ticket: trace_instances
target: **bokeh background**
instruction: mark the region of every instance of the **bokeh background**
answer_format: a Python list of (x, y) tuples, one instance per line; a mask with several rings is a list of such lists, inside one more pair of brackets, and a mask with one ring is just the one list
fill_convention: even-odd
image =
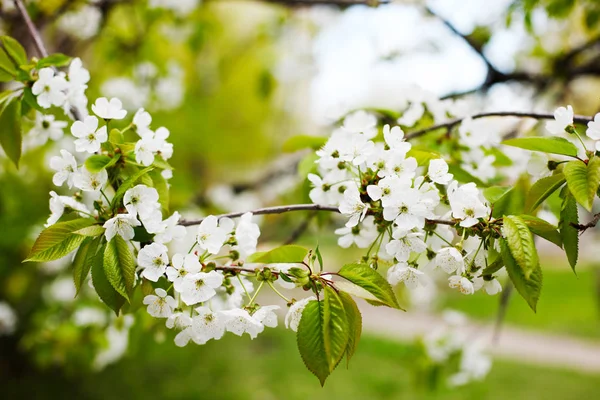
[[(26, 2), (50, 50), (81, 57), (93, 76), (87, 93), (91, 99), (101, 95), (121, 97), (131, 110), (143, 106), (151, 111), (156, 125), (169, 127), (174, 148), (171, 208), (187, 215), (247, 210), (260, 206), (308, 201), (305, 181), (301, 178), (306, 154), (285, 153), (283, 144), (293, 134), (327, 135), (332, 123), (349, 111), (361, 107), (398, 109), (416, 85), (438, 96), (456, 96), (474, 110), (548, 110), (571, 103), (579, 114), (594, 115), (600, 108), (600, 4), (593, 0), (462, 0), (400, 1), (391, 4), (306, 1), (90, 1), (41, 0)], [(96, 354), (112, 346), (104, 328), (83, 328), (72, 321), (81, 300), (73, 299), (68, 259), (47, 265), (21, 263), (48, 215), (48, 192), (53, 189), (47, 160), (60, 148), (60, 141), (42, 144), (30, 139), (19, 171), (3, 155), (0, 159), (0, 298), (17, 312), (16, 331), (0, 336), (0, 387), (5, 398), (73, 398), (272, 399), (349, 399), (474, 398), (577, 399), (599, 397), (600, 371), (600, 273), (595, 232), (586, 231), (582, 261), (575, 276), (562, 254), (544, 246), (541, 252), (545, 283), (537, 314), (533, 314), (519, 297), (476, 295), (467, 297), (444, 289), (415, 296), (398, 293), (411, 310), (402, 316), (377, 309), (366, 320), (364, 337), (349, 368), (340, 365), (323, 389), (300, 361), (293, 333), (277, 327), (253, 341), (232, 336), (201, 346), (175, 347), (169, 333), (138, 312), (135, 324), (116, 340), (123, 347), (114, 361), (98, 367)], [(499, 338), (489, 346), (495, 362), (486, 379), (458, 388), (435, 384), (444, 372), (423, 359), (421, 336), (447, 324), (448, 310), (462, 311), (471, 322), (460, 322), (469, 340), (488, 339), (500, 319), (502, 327)], [(264, 218), (261, 239), (266, 246), (293, 238), (310, 248), (319, 243), (330, 270), (355, 260), (361, 253), (339, 249), (332, 231), (340, 222), (323, 216), (291, 215)], [(10, 1), (3, 0), (0, 29), (31, 47), (31, 41)]]

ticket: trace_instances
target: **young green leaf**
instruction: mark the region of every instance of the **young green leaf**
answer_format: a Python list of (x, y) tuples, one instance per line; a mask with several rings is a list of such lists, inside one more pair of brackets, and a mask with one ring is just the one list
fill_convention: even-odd
[(21, 156), (22, 146), (21, 113), (21, 100), (14, 96), (6, 101), (0, 113), (0, 143), (6, 154), (17, 167)]
[(11, 37), (7, 36), (1, 36), (0, 39), (6, 51), (11, 58), (14, 62), (17, 67), (23, 65), (27, 63), (27, 56), (24, 48), (16, 40)]
[(5, 51), (4, 49), (0, 48), (0, 70), (2, 73), (2, 82), (6, 82), (10, 81), (14, 79), (17, 73), (17, 69), (13, 62)]
[(92, 155), (87, 158), (85, 162), (85, 166), (87, 170), (93, 173), (97, 173), (104, 169), (108, 168), (115, 164), (119, 159), (121, 155), (118, 153), (111, 157), (104, 155)]
[(355, 302), (349, 294), (340, 291), (338, 294), (343, 304), (348, 323), (349, 337), (346, 349), (346, 360), (348, 365), (357, 348), (362, 332), (362, 316)]
[(540, 218), (528, 215), (520, 215), (519, 217), (523, 220), (533, 234), (537, 235), (553, 243), (562, 249), (562, 239), (557, 227)]
[[(338, 273), (338, 275), (367, 292), (370, 296), (364, 298), (376, 304), (383, 305), (393, 308), (401, 309), (391, 286), (379, 273), (368, 266), (364, 264), (349, 264), (342, 267)], [(361, 296), (356, 292), (352, 290), (347, 290), (347, 286), (344, 286), (342, 282), (336, 282), (339, 288), (353, 294)]]
[(78, 230), (72, 233), (74, 233), (80, 235), (91, 237), (96, 237), (101, 235), (104, 234), (105, 230), (101, 225), (92, 225)]
[(116, 291), (110, 283), (106, 276), (104, 268), (104, 254), (107, 247), (103, 244), (97, 251), (92, 261), (92, 282), (95, 290), (102, 301), (118, 315), (121, 308), (125, 302), (125, 298)]
[(159, 195), (159, 200), (163, 214), (164, 216), (169, 215), (169, 186), (166, 180), (162, 175), (160, 170), (156, 169), (150, 171), (148, 175), (152, 180), (152, 185), (157, 191)]
[(324, 291), (324, 299), (320, 301), (310, 301), (303, 311), (297, 331), (297, 342), (299, 351), (306, 366), (320, 381), (322, 387), (326, 379), (335, 368), (346, 353), (349, 337), (348, 321), (343, 303), (339, 296), (333, 289), (326, 287)]
[(523, 271), (526, 276), (540, 263), (532, 234), (527, 225), (519, 216), (505, 216), (503, 222), (503, 235), (514, 259), (518, 265)]
[(542, 203), (545, 200), (565, 183), (566, 179), (562, 173), (558, 173), (541, 179), (534, 183), (528, 193), (525, 202), (525, 212), (530, 213), (537, 209)]
[(566, 139), (558, 137), (528, 137), (526, 138), (514, 138), (503, 141), (502, 144), (529, 150), (575, 157), (577, 156), (577, 149), (575, 145)]
[(514, 258), (506, 240), (501, 238), (500, 240), (501, 252), (503, 260), (510, 278), (518, 292), (527, 302), (534, 312), (536, 312), (537, 303), (541, 292), (543, 276), (539, 263), (533, 268), (525, 271)]
[(71, 57), (65, 55), (61, 53), (56, 53), (40, 59), (36, 65), (36, 69), (40, 70), (39, 69), (50, 66), (61, 67), (68, 65), (71, 61)]
[(421, 149), (418, 149), (414, 147), (407, 152), (406, 157), (413, 157), (416, 159), (419, 166), (427, 166), (430, 160), (435, 159), (441, 158), (441, 155), (438, 153)]
[(56, 260), (65, 256), (77, 248), (87, 237), (74, 232), (96, 223), (93, 219), (82, 218), (69, 221), (61, 222), (57, 223), (42, 231), (34, 244), (32, 249), (26, 261), (40, 262)]
[(506, 194), (510, 189), (510, 188), (502, 186), (493, 186), (486, 188), (483, 190), (483, 194), (486, 199), (487, 200), (492, 204), (496, 202)]
[(81, 288), (84, 284), (89, 274), (98, 249), (103, 241), (103, 237), (98, 237), (94, 238), (87, 238), (81, 245), (73, 261), (73, 280), (78, 294)]
[(246, 263), (262, 263), (266, 264), (275, 263), (301, 263), (306, 257), (308, 253), (308, 249), (297, 245), (284, 245), (267, 252), (258, 252), (253, 254), (246, 259)]
[(560, 212), (559, 229), (560, 235), (562, 239), (563, 247), (566, 253), (569, 262), (574, 272), (578, 259), (578, 253), (579, 231), (571, 225), (579, 223), (577, 204), (575, 199), (566, 186), (561, 193), (562, 200), (563, 199)]
[(526, 195), (529, 189), (528, 184), (528, 179), (530, 178), (520, 177), (513, 187), (505, 193), (497, 200), (493, 204), (492, 216), (495, 218), (500, 218), (506, 215), (510, 215), (521, 214), (524, 210)]
[(563, 170), (569, 189), (579, 204), (580, 204), (586, 209), (591, 212), (594, 199), (600, 183), (600, 157), (594, 157), (589, 160), (587, 165), (580, 161), (570, 161), (564, 166)]
[(104, 254), (104, 268), (105, 276), (116, 291), (124, 297), (129, 300), (129, 297), (132, 292), (135, 278), (135, 261), (126, 241), (120, 236), (116, 235), (107, 245)]

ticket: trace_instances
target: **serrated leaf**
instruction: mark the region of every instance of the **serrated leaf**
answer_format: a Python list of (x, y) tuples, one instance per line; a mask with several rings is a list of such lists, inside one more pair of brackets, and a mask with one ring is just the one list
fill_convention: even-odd
[(126, 191), (133, 187), (140, 178), (154, 169), (154, 166), (149, 167), (145, 168), (138, 171), (131, 176), (120, 185), (113, 198), (111, 208), (114, 209), (119, 205)]
[(561, 196), (563, 199), (561, 207), (559, 225), (559, 230), (563, 245), (565, 251), (569, 262), (574, 272), (578, 259), (578, 253), (579, 233), (577, 229), (570, 224), (579, 224), (577, 204), (575, 199), (566, 186), (562, 191)]
[(589, 161), (587, 165), (580, 161), (570, 161), (564, 166), (563, 170), (569, 189), (579, 204), (580, 204), (587, 210), (591, 212), (594, 199), (600, 183), (600, 157), (592, 157)]
[(542, 271), (538, 263), (534, 268), (529, 270), (527, 274), (513, 257), (506, 240), (500, 238), (500, 242), (502, 257), (504, 262), (509, 276), (515, 287), (519, 293), (526, 301), (535, 313), (541, 291), (543, 278)]
[(349, 336), (346, 351), (346, 360), (348, 365), (357, 348), (362, 332), (362, 316), (355, 302), (349, 294), (340, 291), (338, 294), (343, 304), (347, 319)]
[(106, 155), (92, 155), (86, 159), (85, 164), (86, 169), (90, 172), (94, 173), (98, 173), (104, 169), (108, 168), (115, 164), (120, 158), (120, 154), (116, 153), (112, 158)]
[(121, 236), (117, 235), (107, 244), (104, 254), (104, 268), (105, 276), (116, 291), (128, 300), (132, 292), (135, 279), (135, 261), (126, 241)]
[(299, 150), (310, 148), (310, 149), (317, 150), (323, 146), (327, 141), (329, 137), (321, 136), (301, 135), (297, 135), (291, 137), (285, 141), (282, 148), (284, 152), (295, 152)]
[(509, 187), (497, 186), (493, 186), (486, 188), (483, 190), (483, 194), (486, 199), (491, 204), (495, 203), (497, 201), (505, 195), (510, 189)]
[(531, 187), (527, 195), (525, 202), (525, 212), (530, 213), (539, 207), (542, 203), (545, 200), (565, 183), (566, 179), (563, 173), (559, 173), (554, 175), (542, 178), (535, 182)]
[(7, 36), (1, 36), (0, 39), (1, 40), (5, 50), (14, 62), (16, 66), (19, 66), (27, 63), (27, 56), (24, 48), (16, 40), (11, 37)]
[(75, 234), (91, 237), (96, 237), (101, 235), (104, 234), (105, 230), (101, 225), (93, 225), (86, 227), (73, 232)]
[(527, 190), (528, 192), (528, 178), (521, 177), (517, 181), (514, 186), (497, 200), (493, 205), (492, 216), (495, 218), (500, 218), (506, 215), (514, 215), (523, 213)]
[(77, 295), (84, 284), (90, 272), (94, 259), (103, 239), (101, 236), (96, 238), (87, 238), (80, 247), (73, 261), (73, 279)]
[(56, 53), (40, 59), (36, 65), (36, 69), (39, 69), (50, 66), (61, 67), (68, 65), (71, 61), (71, 57), (65, 55), (61, 53)]
[(98, 249), (92, 263), (92, 283), (100, 299), (118, 315), (121, 308), (125, 302), (126, 299), (116, 291), (107, 279), (104, 269), (104, 255), (106, 248), (105, 244)]
[(562, 249), (562, 239), (557, 227), (540, 218), (528, 215), (520, 215), (519, 217), (524, 221), (532, 233), (541, 237), (553, 243)]
[(7, 100), (0, 112), (0, 143), (6, 154), (17, 167), (21, 156), (22, 146), (21, 115), (21, 102), (19, 98), (15, 97)]
[(529, 137), (527, 138), (516, 138), (503, 141), (502, 144), (506, 145), (534, 151), (539, 151), (547, 153), (564, 155), (576, 157), (578, 152), (576, 146), (571, 142), (563, 138), (557, 137)]
[(303, 311), (298, 328), (297, 337), (298, 349), (305, 364), (310, 371), (317, 376), (323, 386), (326, 379), (338, 364), (346, 352), (349, 338), (348, 323), (345, 310), (342, 301), (337, 293), (327, 286), (324, 290), (324, 299), (320, 301), (310, 301)]
[(25, 261), (39, 262), (56, 260), (65, 256), (77, 248), (86, 238), (86, 236), (78, 235), (73, 232), (96, 223), (94, 219), (77, 219), (69, 221), (57, 223), (42, 231), (34, 244), (28, 257)]
[(246, 263), (263, 263), (267, 264), (274, 263), (301, 263), (306, 257), (308, 253), (308, 249), (297, 245), (284, 245), (267, 252), (258, 252), (253, 254), (246, 259)]
[(323, 271), (323, 267), (324, 265), (322, 255), (319, 248), (319, 245), (317, 245), (315, 250), (315, 254), (319, 263), (320, 271)]
[(363, 289), (376, 299), (368, 299), (374, 302), (393, 308), (401, 309), (391, 286), (379, 273), (368, 266), (364, 264), (349, 264), (342, 267), (338, 273), (338, 275)]
[(526, 276), (539, 264), (539, 260), (532, 233), (523, 219), (517, 216), (505, 216), (503, 222), (503, 227), (502, 232), (510, 250), (511, 254), (518, 265)]

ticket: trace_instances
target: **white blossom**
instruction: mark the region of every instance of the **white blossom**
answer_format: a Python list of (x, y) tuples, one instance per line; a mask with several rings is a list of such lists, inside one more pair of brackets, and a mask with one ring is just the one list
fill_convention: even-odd
[(65, 211), (71, 210), (76, 211), (80, 211), (86, 214), (90, 213), (89, 209), (83, 204), (75, 200), (74, 198), (66, 196), (60, 196), (55, 192), (51, 190), (50, 195), (51, 197), (49, 203), (51, 214), (46, 223), (44, 227), (49, 227), (58, 221)]
[(173, 311), (177, 306), (177, 302), (172, 296), (168, 295), (164, 289), (158, 288), (155, 291), (156, 295), (149, 295), (145, 296), (143, 300), (143, 304), (148, 306), (146, 311), (152, 316), (158, 318), (168, 318), (173, 312)]
[(75, 121), (71, 127), (71, 133), (78, 138), (75, 142), (76, 151), (81, 152), (94, 153), (99, 151), (102, 143), (106, 142), (108, 140), (108, 136), (106, 126), (103, 126), (98, 130), (98, 119), (93, 116), (86, 116), (83, 121)]
[(63, 182), (67, 182), (68, 187), (72, 188), (77, 171), (77, 162), (74, 156), (66, 150), (62, 149), (60, 151), (61, 156), (53, 156), (50, 160), (50, 167), (57, 172), (53, 176), (53, 183), (57, 186), (62, 186)]
[(139, 266), (143, 268), (141, 275), (145, 278), (151, 281), (156, 282), (166, 271), (167, 266), (169, 262), (167, 248), (163, 244), (157, 243), (153, 243), (142, 247), (138, 253), (137, 260)]
[(356, 226), (359, 222), (363, 220), (368, 210), (368, 205), (362, 202), (359, 191), (354, 185), (344, 191), (344, 198), (339, 207), (340, 213), (351, 216), (349, 220), (346, 224), (347, 227), (352, 227)]
[(253, 339), (264, 330), (264, 325), (251, 316), (246, 310), (237, 308), (236, 309), (221, 311), (221, 314), (225, 316), (226, 321), (225, 326), (227, 331), (234, 333), (235, 335), (242, 336), (245, 332)]
[(168, 243), (174, 240), (179, 240), (184, 238), (186, 234), (186, 230), (184, 226), (179, 225), (180, 215), (176, 210), (169, 218), (162, 221), (161, 228), (154, 236), (154, 241), (160, 243)]
[[(143, 216), (151, 215), (155, 210), (160, 209), (160, 204), (158, 203), (159, 197), (158, 191), (155, 189), (142, 184), (139, 184), (126, 191), (123, 198), (123, 203), (129, 214), (135, 216), (139, 215), (142, 219)], [(162, 216), (160, 218), (162, 221)]]
[(56, 141), (62, 138), (64, 133), (63, 130), (68, 124), (64, 121), (56, 120), (54, 115), (50, 114), (46, 115), (36, 111), (35, 125), (29, 130), (27, 138), (32, 146), (43, 146), (49, 139)]
[(546, 128), (550, 133), (558, 135), (564, 133), (567, 127), (573, 125), (573, 118), (574, 114), (571, 104), (566, 107), (561, 107), (557, 108), (554, 112), (554, 120), (546, 122)]
[(409, 266), (406, 262), (399, 262), (390, 268), (387, 273), (387, 280), (391, 285), (395, 285), (402, 281), (408, 289), (415, 289), (420, 286), (425, 286), (428, 282), (425, 273), (419, 270)]
[(465, 263), (462, 255), (456, 248), (452, 247), (446, 247), (439, 250), (436, 255), (434, 262), (435, 262), (435, 266), (440, 268), (449, 274), (454, 273), (460, 274), (464, 272), (465, 268)]
[(222, 285), (224, 279), (222, 274), (216, 271), (211, 271), (207, 273), (203, 272), (188, 274), (184, 277), (180, 286), (181, 298), (184, 303), (188, 305), (191, 305), (206, 301), (216, 295), (216, 289)]
[(201, 271), (202, 267), (198, 259), (198, 257), (193, 254), (187, 254), (185, 255), (178, 253), (172, 256), (171, 266), (166, 269), (166, 273), (169, 281), (173, 282), (175, 290), (178, 292), (184, 291), (182, 285), (185, 277), (190, 274), (195, 274)]
[(106, 120), (111, 120), (113, 119), (118, 120), (122, 119), (127, 115), (127, 111), (123, 109), (121, 101), (117, 98), (111, 98), (110, 101), (104, 97), (96, 99), (96, 102), (92, 105), (92, 109), (95, 114), (99, 117)]
[(217, 219), (217, 217), (211, 215), (205, 218), (198, 227), (197, 236), (197, 241), (200, 248), (207, 251), (212, 254), (217, 254), (227, 239), (229, 234), (233, 231), (234, 223), (231, 219), (225, 218)]
[(469, 295), (474, 293), (474, 286), (472, 282), (468, 278), (458, 275), (454, 275), (448, 278), (449, 283), (449, 287), (454, 288), (458, 288), (461, 293)]
[(32, 93), (37, 96), (37, 101), (41, 108), (49, 108), (53, 105), (58, 107), (62, 106), (65, 101), (66, 97), (65, 91), (68, 85), (64, 77), (56, 74), (52, 68), (41, 68), (38, 73), (38, 78), (32, 86)]
[(103, 226), (106, 230), (105, 231), (105, 236), (108, 241), (112, 240), (112, 238), (118, 234), (120, 236), (127, 241), (133, 239), (134, 235), (134, 227), (142, 225), (141, 224), (134, 215), (128, 214), (117, 214), (116, 216), (106, 221)]
[(276, 305), (271, 305), (269, 306), (262, 306), (253, 314), (253, 318), (265, 326), (272, 328), (276, 328), (278, 324), (277, 314), (273, 311), (280, 309), (280, 307)]
[(448, 173), (449, 168), (447, 163), (442, 159), (432, 159), (429, 164), (428, 175), (431, 180), (435, 183), (446, 185), (452, 180), (453, 176), (452, 174)]
[(95, 173), (90, 172), (86, 167), (81, 167), (78, 172), (74, 175), (73, 182), (74, 186), (84, 191), (98, 191), (102, 189), (108, 180), (108, 174), (105, 168)]
[(315, 296), (312, 296), (295, 302), (292, 305), (289, 309), (284, 321), (286, 328), (290, 329), (296, 332), (304, 309), (310, 301), (317, 300)]

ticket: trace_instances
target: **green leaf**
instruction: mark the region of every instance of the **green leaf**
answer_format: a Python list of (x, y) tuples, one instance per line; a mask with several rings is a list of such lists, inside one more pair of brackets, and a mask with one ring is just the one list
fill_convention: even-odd
[(0, 39), (1, 40), (5, 50), (12, 59), (17, 67), (27, 63), (27, 56), (24, 48), (16, 40), (11, 37), (7, 36), (1, 36)]
[(39, 262), (56, 260), (65, 256), (77, 248), (87, 237), (73, 233), (76, 231), (96, 223), (96, 220), (82, 218), (69, 221), (61, 222), (57, 223), (42, 231), (34, 244), (32, 249), (28, 257), (25, 261)]
[[(337, 274), (349, 281), (353, 284), (361, 288), (369, 294), (369, 298), (361, 296), (355, 292), (350, 291), (350, 293), (367, 299), (374, 303), (387, 306), (393, 308), (401, 309), (391, 286), (379, 273), (368, 266), (364, 264), (349, 264), (342, 267)], [(345, 286), (346, 290), (343, 289), (344, 285), (341, 281), (336, 283), (340, 289), (349, 292), (348, 287)], [(343, 285), (338, 285), (340, 283)]]
[(152, 165), (158, 168), (162, 169), (173, 170), (173, 168), (169, 163), (169, 162), (165, 160), (160, 157), (155, 157), (154, 161)]
[(6, 101), (0, 113), (0, 143), (6, 154), (17, 167), (21, 156), (22, 142), (21, 119), (21, 103), (20, 99), (14, 97)]
[(320, 271), (323, 271), (323, 267), (324, 265), (322, 255), (319, 248), (319, 245), (317, 245), (315, 250), (315, 254), (319, 263)]
[(340, 291), (338, 294), (343, 304), (348, 323), (348, 330), (349, 334), (348, 343), (346, 349), (346, 360), (348, 365), (357, 348), (362, 332), (362, 316), (355, 302), (349, 294)]
[(308, 249), (297, 245), (285, 245), (266, 252), (258, 252), (253, 254), (246, 259), (246, 263), (263, 263), (267, 264), (274, 263), (301, 263), (306, 257), (308, 253)]
[[(17, 70), (15, 65), (3, 48), (0, 48), (0, 69), (3, 73), (3, 81), (8, 81), (13, 80), (17, 73)], [(10, 76), (11, 79), (6, 80), (6, 76)]]
[(412, 147), (405, 156), (408, 157), (413, 157), (416, 159), (419, 166), (427, 166), (430, 160), (435, 159), (441, 158), (440, 154), (435, 152), (419, 149)]
[(310, 301), (303, 311), (301, 319), (298, 327), (297, 338), (298, 349), (306, 366), (317, 377), (323, 387), (326, 379), (335, 368), (346, 353), (349, 336), (348, 322), (342, 301), (336, 292), (327, 286), (324, 291), (325, 295), (323, 301)]
[(527, 138), (514, 138), (503, 141), (502, 144), (529, 150), (555, 154), (565, 155), (575, 157), (577, 156), (577, 149), (575, 145), (566, 139), (558, 137), (529, 137)]
[(39, 69), (50, 66), (61, 67), (68, 65), (71, 61), (71, 57), (65, 55), (61, 53), (56, 53), (40, 59), (36, 65), (36, 69), (40, 70)]
[(93, 225), (86, 227), (73, 232), (75, 234), (91, 237), (96, 237), (101, 235), (104, 234), (105, 230), (101, 225)]
[(92, 282), (96, 292), (102, 301), (118, 315), (121, 308), (125, 302), (125, 298), (116, 291), (107, 279), (104, 268), (104, 255), (106, 248), (105, 244), (98, 249), (96, 254), (93, 258), (92, 267)]
[(468, 172), (459, 166), (455, 164), (449, 164), (449, 173), (453, 174), (454, 178), (459, 182), (464, 183), (474, 182), (479, 187), (485, 187), (490, 186)]
[(526, 196), (528, 189), (528, 182), (529, 178), (523, 176), (517, 180), (514, 186), (498, 199), (493, 205), (492, 216), (495, 218), (500, 218), (506, 215), (514, 215), (523, 213)]
[(509, 187), (497, 186), (493, 186), (486, 188), (483, 190), (483, 194), (486, 199), (492, 204), (494, 203), (504, 196), (510, 189)]
[(539, 263), (532, 269), (526, 272), (521, 267), (513, 257), (506, 240), (500, 238), (501, 254), (510, 278), (518, 292), (526, 301), (535, 313), (538, 300), (541, 292), (543, 276)]
[(499, 257), (481, 271), (481, 275), (485, 276), (488, 275), (492, 275), (498, 271), (503, 267), (504, 267), (504, 260), (500, 257)]
[[(23, 91), (23, 97), (22, 102), (31, 108), (43, 113), (46, 111), (38, 104), (36, 97), (33, 94), (31, 88), (27, 87), (25, 87)], [(26, 114), (25, 109), (25, 107), (22, 107), (23, 109), (21, 114), (24, 115)]]
[(321, 136), (297, 135), (292, 137), (291, 137), (285, 141), (282, 148), (284, 152), (296, 152), (296, 151), (308, 148), (315, 150), (320, 149), (327, 141), (329, 137)]
[(563, 170), (569, 189), (579, 204), (581, 204), (587, 210), (591, 212), (594, 199), (600, 183), (600, 157), (592, 157), (589, 161), (587, 165), (580, 161), (571, 161), (565, 164)]
[(553, 225), (542, 219), (533, 216), (527, 215), (520, 215), (519, 217), (523, 220), (533, 234), (537, 235), (553, 243), (562, 249), (562, 239), (557, 227)]
[(524, 220), (519, 216), (505, 216), (503, 220), (503, 236), (507, 243), (513, 257), (525, 274), (529, 274), (539, 263), (539, 260), (535, 246), (533, 236)]
[(120, 185), (113, 198), (111, 208), (114, 209), (119, 205), (126, 191), (133, 187), (140, 178), (154, 169), (155, 167), (151, 166), (138, 171), (131, 176)]
[(533, 184), (528, 193), (525, 202), (525, 212), (530, 213), (539, 207), (542, 203), (545, 200), (565, 183), (566, 179), (563, 173), (559, 173), (554, 175), (542, 178)]
[(578, 259), (578, 253), (579, 233), (577, 229), (570, 224), (578, 224), (579, 222), (578, 212), (576, 200), (566, 186), (561, 193), (562, 200), (563, 199), (560, 212), (559, 231), (562, 239), (563, 247), (566, 253), (569, 262), (574, 272)]
[(103, 241), (103, 237), (99, 237), (95, 238), (87, 238), (80, 247), (73, 261), (73, 280), (78, 294), (81, 288), (84, 284), (89, 274), (98, 249)]
[(105, 169), (110, 167), (116, 163), (120, 159), (120, 154), (116, 153), (112, 158), (106, 155), (92, 155), (85, 160), (85, 166), (88, 171), (92, 173), (97, 173)]
[(160, 170), (154, 169), (147, 174), (152, 179), (152, 185), (157, 191), (159, 195), (159, 203), (161, 204), (161, 208), (164, 216), (169, 215), (169, 186), (166, 180), (162, 175)]
[(135, 269), (136, 263), (126, 241), (121, 236), (117, 235), (107, 244), (104, 256), (104, 271), (106, 277), (116, 291), (121, 295), (127, 299), (132, 292), (135, 279)]

